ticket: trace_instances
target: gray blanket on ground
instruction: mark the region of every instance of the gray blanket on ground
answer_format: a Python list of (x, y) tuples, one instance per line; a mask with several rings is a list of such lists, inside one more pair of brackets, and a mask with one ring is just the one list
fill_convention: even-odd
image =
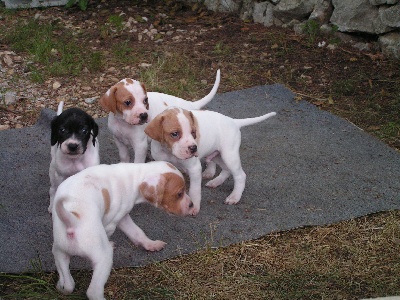
[[(217, 95), (207, 108), (236, 118), (254, 117), (275, 110), (278, 115), (256, 125), (242, 128), (241, 159), (247, 178), (246, 188), (239, 205), (229, 206), (222, 203), (234, 187), (232, 178), (215, 190), (202, 188), (202, 209), (197, 217), (179, 217), (171, 216), (149, 205), (137, 205), (131, 213), (134, 220), (150, 238), (163, 240), (168, 243), (165, 249), (157, 253), (150, 253), (133, 246), (123, 234), (117, 230), (111, 238), (115, 242), (114, 267), (137, 266), (196, 251), (205, 247), (218, 247), (257, 238), (274, 231), (287, 230), (302, 226), (328, 224), (384, 210), (400, 209), (400, 154), (347, 121), (321, 110), (305, 101), (296, 102), (292, 93), (281, 85), (270, 85)], [(52, 252), (52, 233), (51, 218), (47, 211), (49, 182), (48, 171), (50, 160), (50, 134), (49, 123), (56, 112), (44, 109), (36, 125), (28, 128), (0, 131), (1, 198), (0, 209), (0, 272), (17, 272), (40, 270), (55, 270)], [(106, 117), (97, 120), (100, 128), (101, 163), (118, 163), (118, 153), (107, 127)], [(71, 268), (86, 268), (91, 267), (84, 259), (72, 259)]]

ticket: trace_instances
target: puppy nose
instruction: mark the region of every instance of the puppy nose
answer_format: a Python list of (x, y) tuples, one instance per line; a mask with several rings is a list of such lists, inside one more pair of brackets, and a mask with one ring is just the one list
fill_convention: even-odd
[(72, 152), (75, 152), (78, 148), (78, 144), (74, 143), (70, 143), (69, 145), (68, 143), (68, 150)]
[(146, 121), (148, 117), (148, 114), (146, 113), (141, 113), (139, 116), (140, 120), (142, 121)]
[(196, 152), (197, 152), (197, 145), (193, 145), (188, 147), (190, 151), (192, 154)]

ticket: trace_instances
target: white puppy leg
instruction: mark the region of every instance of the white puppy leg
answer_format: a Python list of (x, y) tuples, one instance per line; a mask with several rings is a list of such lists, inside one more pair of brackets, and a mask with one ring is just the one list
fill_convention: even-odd
[(107, 240), (104, 247), (99, 251), (94, 251), (88, 255), (92, 263), (93, 269), (93, 275), (89, 286), (87, 292), (87, 297), (91, 300), (105, 300), (104, 295), (104, 287), (107, 281), (112, 268), (113, 258), (113, 250), (112, 243)]
[(213, 160), (222, 168), (221, 174), (206, 184), (207, 187), (216, 187), (221, 184), (232, 174), (234, 181), (234, 188), (231, 194), (226, 198), (225, 203), (228, 204), (235, 204), (239, 202), (245, 187), (246, 175), (242, 168), (238, 148), (237, 151), (228, 151), (221, 154), (222, 155), (217, 157)]
[(215, 178), (206, 183), (206, 186), (211, 188), (215, 188), (219, 186), (229, 177), (231, 173), (227, 170), (222, 170), (220, 174)]
[(213, 178), (216, 172), (216, 165), (213, 161), (209, 161), (211, 162), (208, 162), (205, 170), (203, 171), (202, 176), (205, 179), (209, 179)]
[(114, 140), (119, 152), (120, 161), (124, 163), (126, 163), (130, 162), (130, 158), (129, 149), (127, 146), (115, 137), (114, 136)]
[(196, 160), (194, 165), (189, 168), (187, 168), (188, 172), (188, 175), (190, 179), (189, 195), (194, 205), (193, 215), (195, 215), (200, 211), (201, 195), (202, 169), (201, 164), (199, 159), (195, 158)]
[(145, 163), (148, 150), (148, 145), (147, 138), (145, 138), (145, 139), (134, 145), (132, 145), (134, 150), (134, 163)]
[(122, 218), (117, 227), (126, 234), (131, 241), (136, 245), (142, 246), (145, 249), (149, 251), (158, 251), (162, 249), (166, 244), (165, 242), (158, 240), (154, 241), (148, 238), (141, 228), (136, 225), (131, 218), (129, 213)]
[(57, 284), (57, 288), (61, 293), (65, 294), (69, 294), (74, 290), (75, 284), (75, 283), (71, 275), (69, 268), (70, 260), (70, 256), (56, 247), (57, 246), (53, 246), (53, 250), (52, 251), (54, 256), (55, 262), (56, 267), (59, 275), (59, 279)]

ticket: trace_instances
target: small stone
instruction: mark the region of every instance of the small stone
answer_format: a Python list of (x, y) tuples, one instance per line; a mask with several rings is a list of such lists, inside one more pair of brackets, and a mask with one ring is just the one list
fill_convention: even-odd
[(6, 130), (10, 128), (10, 126), (9, 125), (5, 125), (1, 124), (0, 126), (0, 130)]
[(84, 99), (85, 103), (90, 104), (92, 104), (96, 102), (98, 97), (96, 96), (94, 97)]
[(16, 103), (16, 96), (17, 96), (15, 92), (6, 92), (5, 97), (4, 95), (4, 100), (6, 105), (12, 105)]
[(61, 87), (61, 83), (57, 81), (55, 82), (54, 82), (52, 86), (54, 91), (55, 90), (56, 90)]

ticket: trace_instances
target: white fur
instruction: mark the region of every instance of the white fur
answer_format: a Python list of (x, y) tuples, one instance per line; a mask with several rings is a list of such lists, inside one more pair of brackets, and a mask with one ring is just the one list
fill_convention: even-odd
[[(162, 160), (169, 161), (186, 172), (189, 176), (190, 180), (190, 185), (189, 194), (194, 204), (195, 210), (195, 215), (200, 210), (201, 194), (201, 182), (202, 176), (200, 159), (206, 158), (206, 161), (213, 161), (221, 167), (222, 171), (217, 177), (207, 183), (206, 186), (214, 188), (220, 185), (231, 175), (233, 175), (234, 183), (234, 188), (231, 194), (226, 198), (225, 203), (230, 204), (235, 204), (240, 201), (245, 185), (246, 175), (242, 168), (239, 151), (241, 140), (241, 135), (240, 128), (246, 126), (260, 122), (268, 118), (276, 115), (275, 111), (259, 117), (246, 119), (233, 119), (219, 113), (210, 111), (191, 111), (198, 122), (198, 129), (199, 139), (197, 143), (193, 137), (187, 121), (182, 121), (182, 118), (186, 118), (181, 109), (178, 118), (182, 131), (182, 138), (170, 148), (162, 144), (158, 141), (152, 140), (151, 145), (151, 155), (156, 160)], [(210, 178), (214, 176), (215, 172), (215, 167), (211, 170), (206, 170), (203, 174), (203, 178)], [(197, 144), (197, 153), (191, 153), (186, 149), (193, 144)], [(167, 116), (168, 111), (164, 111), (163, 115)]]
[[(167, 162), (153, 162), (145, 164), (130, 164), (100, 165), (85, 169), (79, 173), (66, 179), (59, 187), (56, 193), (52, 212), (53, 222), (53, 253), (59, 277), (57, 287), (64, 295), (74, 291), (75, 283), (70, 273), (69, 267), (70, 257), (75, 255), (87, 258), (91, 261), (93, 268), (93, 276), (87, 292), (88, 299), (104, 299), (104, 286), (109, 276), (112, 267), (113, 257), (113, 244), (108, 240), (117, 227), (128, 236), (131, 241), (149, 251), (159, 251), (167, 244), (162, 241), (149, 239), (143, 231), (134, 223), (129, 214), (134, 205), (147, 201), (140, 192), (140, 185), (144, 182), (151, 186), (156, 186), (161, 178), (160, 174), (169, 173), (174, 173), (183, 178), (181, 173)], [(182, 215), (191, 215), (192, 203), (186, 192), (182, 197), (181, 205)], [(103, 190), (107, 191), (110, 200), (107, 208)]]

